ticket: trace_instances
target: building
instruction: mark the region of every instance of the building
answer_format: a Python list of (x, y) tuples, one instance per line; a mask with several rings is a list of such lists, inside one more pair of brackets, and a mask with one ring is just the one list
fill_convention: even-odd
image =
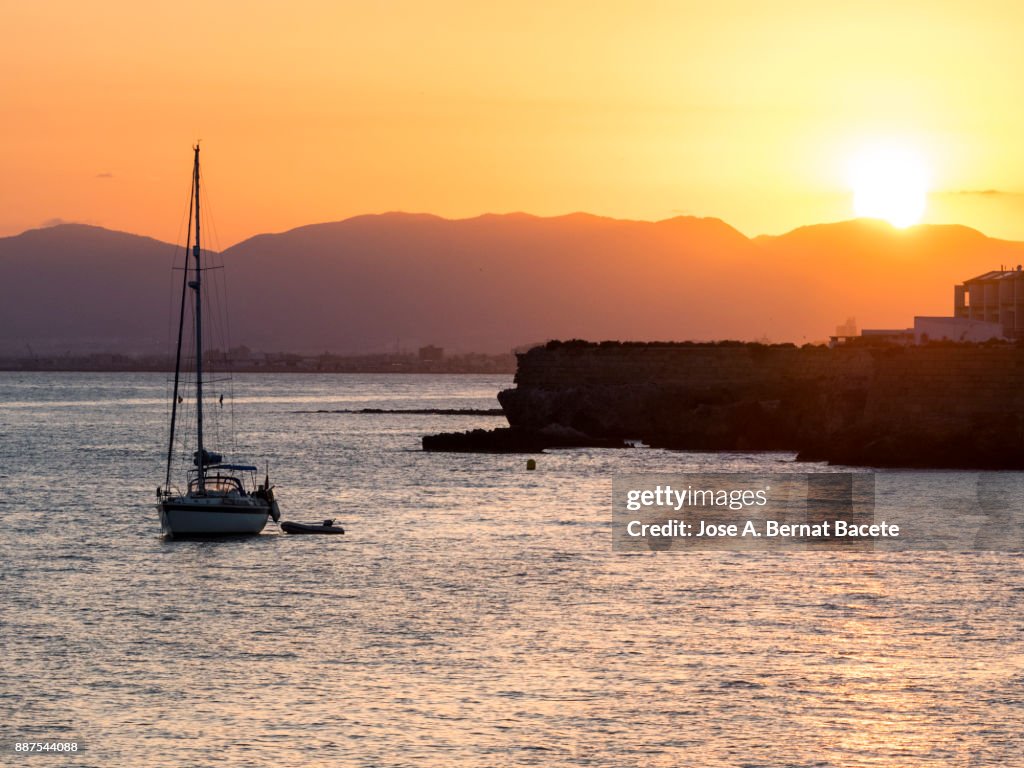
[(915, 338), (914, 329), (909, 328), (905, 329), (864, 329), (861, 334), (860, 338), (867, 340), (878, 341), (907, 345), (915, 343)]
[(940, 340), (978, 343), (996, 339), (1006, 339), (1003, 328), (999, 323), (962, 317), (926, 316), (914, 316), (913, 343), (918, 344)]
[(998, 270), (985, 273), (954, 287), (954, 317), (997, 324), (1001, 327), (1002, 335), (1008, 339), (1024, 338), (1024, 272), (1019, 264), (1014, 270)]
[(849, 317), (844, 324), (838, 325), (836, 328), (835, 337), (856, 337), (858, 334), (856, 318), (852, 317)]
[(897, 329), (864, 329), (858, 337), (850, 319), (846, 325), (837, 327), (836, 335), (829, 338), (831, 346), (847, 343), (855, 339), (860, 342), (878, 342), (890, 344), (922, 344), (931, 341), (980, 342), (1024, 338), (1024, 269), (1018, 265), (1014, 270), (999, 270), (988, 272), (954, 287), (954, 316), (915, 316), (913, 328)]
[(425, 362), (438, 362), (444, 359), (444, 348), (432, 345), (428, 345), (423, 347), (419, 348), (418, 353), (419, 360)]

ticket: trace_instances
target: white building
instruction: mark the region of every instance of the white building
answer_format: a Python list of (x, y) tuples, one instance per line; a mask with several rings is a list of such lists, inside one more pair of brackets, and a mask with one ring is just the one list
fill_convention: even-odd
[(913, 340), (916, 345), (929, 341), (946, 340), (962, 342), (980, 342), (1005, 338), (1003, 326), (999, 323), (960, 317), (942, 317), (914, 316)]
[(986, 273), (954, 287), (954, 316), (915, 316), (913, 328), (897, 329), (864, 329), (860, 335), (842, 333), (846, 326), (837, 327), (837, 335), (831, 338), (830, 346), (849, 342), (853, 338), (899, 344), (922, 344), (930, 341), (983, 342), (998, 339), (1011, 339), (1024, 338), (1024, 270), (1019, 266), (1014, 270), (999, 270)]
[(1003, 337), (1010, 339), (1024, 338), (1024, 271), (1020, 265), (1011, 271), (1002, 269), (985, 273), (954, 287), (954, 317), (984, 321), (1001, 325)]

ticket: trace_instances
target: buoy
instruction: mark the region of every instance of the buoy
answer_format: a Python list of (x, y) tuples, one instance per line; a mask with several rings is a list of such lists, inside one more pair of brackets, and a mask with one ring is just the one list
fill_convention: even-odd
[(536, 469), (536, 463), (535, 459), (530, 458), (526, 464), (526, 469), (531, 471)]

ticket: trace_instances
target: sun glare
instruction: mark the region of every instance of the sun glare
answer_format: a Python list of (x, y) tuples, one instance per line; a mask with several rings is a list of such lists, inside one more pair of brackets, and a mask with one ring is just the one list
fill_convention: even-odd
[(854, 198), (853, 203), (856, 216), (883, 219), (900, 228), (907, 227), (920, 221), (925, 212), (929, 180), (926, 165), (920, 153), (907, 147), (892, 145), (874, 145), (861, 150), (851, 160), (849, 168), (849, 179)]

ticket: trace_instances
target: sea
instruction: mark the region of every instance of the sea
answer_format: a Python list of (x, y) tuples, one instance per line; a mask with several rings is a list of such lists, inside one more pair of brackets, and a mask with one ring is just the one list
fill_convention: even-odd
[[(526, 470), (527, 456), (422, 453), (423, 434), (502, 426), (502, 416), (348, 412), (356, 410), (490, 409), (510, 376), (236, 374), (224, 407), (213, 384), (208, 408), (232, 438), (212, 446), (269, 471), (285, 519), (310, 522), (334, 517), (345, 536), (288, 536), (270, 522), (261, 536), (241, 540), (169, 541), (161, 537), (154, 495), (164, 480), (169, 404), (167, 377), (158, 373), (0, 373), (0, 765), (162, 766), (618, 766), (622, 767), (1024, 766), (1024, 559), (1019, 552), (614, 552), (610, 541), (612, 478), (619, 474), (733, 471), (763, 473), (831, 471), (784, 453), (740, 454), (671, 452), (646, 448), (553, 450), (536, 456), (536, 471)], [(75, 740), (78, 752), (25, 755), (12, 744)]]

